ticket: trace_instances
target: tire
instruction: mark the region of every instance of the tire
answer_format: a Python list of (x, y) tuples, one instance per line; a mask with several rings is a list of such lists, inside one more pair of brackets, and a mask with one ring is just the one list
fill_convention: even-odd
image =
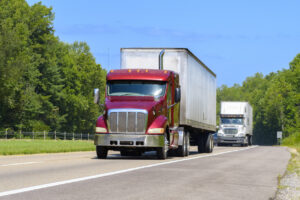
[(205, 133), (201, 134), (198, 138), (198, 152), (201, 153), (211, 153), (213, 150), (214, 145), (213, 141), (213, 137), (212, 134), (208, 133)]
[(248, 145), (251, 146), (252, 144), (252, 136), (250, 134), (248, 137)]
[(246, 139), (246, 143), (244, 143), (244, 145), (246, 148), (249, 144), (249, 136), (247, 134)]
[(204, 141), (206, 141), (206, 136), (207, 138), (206, 134), (202, 133), (201, 132), (197, 139), (198, 153), (204, 153), (205, 151), (205, 146)]
[(163, 160), (165, 160), (167, 158), (168, 152), (168, 141), (165, 133), (164, 140), (164, 146), (157, 149), (157, 158)]
[(180, 157), (184, 157), (186, 154), (187, 147), (186, 142), (187, 144), (186, 139), (186, 134), (184, 131), (183, 141), (183, 145), (179, 145), (177, 151), (177, 155)]
[(96, 151), (98, 160), (99, 159), (106, 159), (107, 158), (108, 150), (104, 147), (100, 146), (96, 146)]
[(177, 153), (178, 149), (170, 149), (168, 152), (167, 157), (172, 157), (177, 156)]
[(186, 148), (185, 152), (185, 156), (189, 156), (190, 146), (190, 136), (189, 132), (186, 132), (185, 137), (186, 137), (185, 142), (186, 140), (185, 144), (186, 144), (185, 148)]
[(205, 153), (211, 153), (213, 150), (214, 146), (213, 139), (213, 135), (212, 134), (208, 134), (208, 135), (205, 142)]

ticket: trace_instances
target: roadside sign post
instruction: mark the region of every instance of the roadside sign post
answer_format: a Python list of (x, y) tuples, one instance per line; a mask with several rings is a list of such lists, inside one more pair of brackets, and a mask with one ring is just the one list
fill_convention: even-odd
[(280, 146), (282, 139), (282, 131), (277, 131), (277, 142)]

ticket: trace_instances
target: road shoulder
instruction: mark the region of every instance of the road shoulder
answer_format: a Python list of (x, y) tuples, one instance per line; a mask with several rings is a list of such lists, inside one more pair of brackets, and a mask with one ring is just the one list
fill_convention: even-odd
[(278, 177), (278, 191), (277, 189), (275, 200), (283, 200), (296, 199), (300, 199), (300, 155), (295, 148), (288, 148), (291, 154), (291, 157), (288, 164), (287, 169), (285, 173), (282, 177)]

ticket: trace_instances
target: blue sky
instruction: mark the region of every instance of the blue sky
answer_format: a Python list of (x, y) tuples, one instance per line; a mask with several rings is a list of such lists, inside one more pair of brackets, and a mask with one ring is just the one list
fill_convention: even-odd
[[(125, 47), (182, 47), (190, 50), (211, 69), (217, 74), (217, 86), (224, 84), (231, 86), (235, 83), (242, 84), (246, 77), (252, 76), (258, 71), (265, 75), (289, 67), (289, 63), (300, 51), (300, 0), (294, 0), (283, 1), (279, 0), (243, 0), (213, 0), (209, 1), (195, 0), (178, 1), (174, 0), (128, 0), (124, 1), (110, 0), (42, 0), (42, 4), (52, 7), (55, 14), (54, 26), (58, 37), (65, 42), (84, 41), (88, 43), (97, 62), (107, 69), (120, 68), (120, 48)], [(26, 0), (30, 5), (40, 1), (34, 0)]]

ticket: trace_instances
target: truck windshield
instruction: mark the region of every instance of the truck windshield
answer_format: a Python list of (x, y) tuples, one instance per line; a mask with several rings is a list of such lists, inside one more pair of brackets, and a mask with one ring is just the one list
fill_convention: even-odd
[(107, 84), (107, 94), (110, 96), (149, 96), (160, 97), (164, 95), (165, 94), (166, 86), (166, 82), (152, 81), (129, 80), (122, 80), (120, 81), (108, 81)]
[(224, 124), (235, 124), (242, 125), (243, 123), (243, 119), (241, 118), (221, 118), (221, 123)]

